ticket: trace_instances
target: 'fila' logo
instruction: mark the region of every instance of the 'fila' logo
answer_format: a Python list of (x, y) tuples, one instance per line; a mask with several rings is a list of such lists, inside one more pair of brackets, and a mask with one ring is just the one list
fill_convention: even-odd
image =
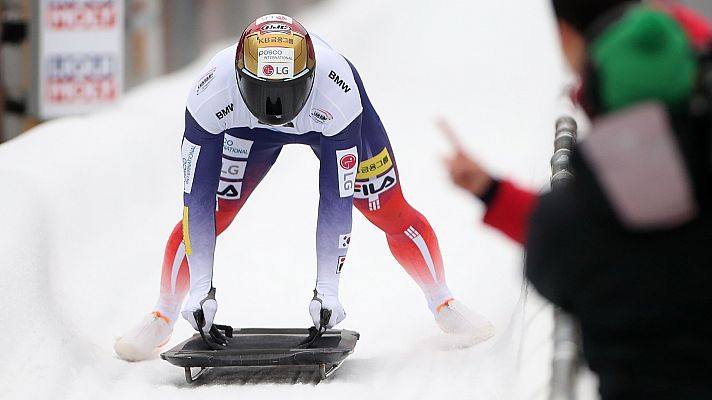
[(233, 111), (233, 104), (231, 103), (226, 107), (215, 114), (218, 119), (220, 120), (227, 116), (227, 115)]
[(333, 80), (336, 84), (338, 86), (346, 93), (348, 93), (351, 89), (345, 82), (345, 81), (340, 78), (332, 69), (329, 74), (329, 78)]
[(220, 180), (217, 191), (217, 197), (224, 199), (233, 200), (240, 199), (241, 195), (242, 187), (242, 182), (231, 182)]
[(393, 186), (396, 181), (395, 177), (387, 176), (381, 182), (380, 186), (376, 186), (375, 182), (369, 182), (361, 184), (356, 184), (355, 192), (359, 193), (363, 196), (371, 196), (379, 194)]

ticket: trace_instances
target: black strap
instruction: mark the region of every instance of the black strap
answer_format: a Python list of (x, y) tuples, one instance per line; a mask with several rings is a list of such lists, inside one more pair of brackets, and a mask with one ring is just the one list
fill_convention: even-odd
[(226, 348), (229, 342), (228, 339), (233, 337), (233, 328), (227, 325), (212, 324), (207, 336), (202, 328), (205, 324), (205, 318), (202, 310), (196, 310), (193, 314), (197, 324), (200, 327), (199, 332), (203, 340), (210, 349), (217, 350), (222, 350)]
[(318, 330), (315, 326), (309, 327), (309, 334), (296, 348), (311, 348), (323, 335), (327, 330), (327, 325), (332, 315), (332, 311), (327, 309), (322, 308), (320, 312), (320, 327)]
[(322, 327), (321, 329), (317, 329), (317, 328), (313, 326), (309, 328), (309, 334), (296, 348), (311, 348), (320, 337), (326, 332), (326, 328)]
[(490, 206), (499, 190), (500, 185), (500, 181), (497, 179), (492, 179), (488, 185), (485, 191), (479, 197), (482, 202), (488, 207)]

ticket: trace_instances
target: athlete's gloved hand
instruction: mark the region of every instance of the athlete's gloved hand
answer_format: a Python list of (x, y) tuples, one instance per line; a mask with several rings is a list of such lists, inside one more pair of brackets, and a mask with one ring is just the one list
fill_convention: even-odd
[(326, 329), (333, 327), (345, 319), (346, 313), (337, 295), (327, 295), (318, 293), (316, 289), (314, 291), (314, 296), (309, 305), (309, 311), (315, 326), (318, 329), (322, 329), (321, 317), (322, 315), (322, 309), (331, 311), (328, 321), (325, 325)]
[[(215, 297), (215, 289), (213, 286), (206, 295), (195, 296), (191, 295), (185, 305), (181, 313), (184, 319), (186, 319), (196, 331), (202, 329), (205, 334), (209, 333), (211, 327), (217, 310), (217, 303)], [(200, 318), (200, 313), (196, 313), (196, 311), (202, 311), (202, 318)]]

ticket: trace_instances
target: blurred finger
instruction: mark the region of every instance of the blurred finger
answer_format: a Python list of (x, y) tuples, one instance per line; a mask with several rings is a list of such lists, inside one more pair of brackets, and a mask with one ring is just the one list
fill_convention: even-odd
[(446, 138), (449, 143), (459, 152), (461, 152), (463, 147), (455, 131), (446, 119), (442, 117), (436, 118), (436, 125), (441, 132)]

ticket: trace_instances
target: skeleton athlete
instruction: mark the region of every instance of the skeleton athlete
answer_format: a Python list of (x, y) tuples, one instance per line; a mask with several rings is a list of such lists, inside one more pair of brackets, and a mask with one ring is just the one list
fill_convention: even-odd
[[(454, 300), (445, 280), (442, 258), (435, 233), (426, 219), (406, 202), (401, 191), (397, 166), (387, 134), (365, 91), (360, 76), (352, 64), (321, 39), (308, 33), (295, 19), (274, 13), (258, 18), (243, 33), (238, 43), (221, 51), (209, 62), (191, 88), (187, 101), (182, 151), (184, 174), (184, 199), (183, 220), (174, 229), (168, 241), (163, 264), (160, 295), (154, 310), (137, 326), (118, 339), (114, 347), (118, 355), (128, 361), (151, 358), (169, 338), (179, 312), (197, 330), (209, 331), (217, 309), (212, 277), (216, 236), (228, 227), (258, 184), (276, 161), (284, 144), (309, 145), (320, 161), (317, 233), (317, 280), (308, 309), (316, 327), (321, 329), (320, 314), (322, 309), (329, 310), (332, 315), (325, 326), (331, 328), (347, 317), (338, 295), (340, 273), (345, 262), (351, 233), (353, 205), (385, 234), (393, 256), (421, 288), (440, 328), (447, 333), (471, 335), (476, 343), (492, 336), (493, 328), (488, 321)], [(196, 311), (201, 311), (205, 321), (196, 321)]]

